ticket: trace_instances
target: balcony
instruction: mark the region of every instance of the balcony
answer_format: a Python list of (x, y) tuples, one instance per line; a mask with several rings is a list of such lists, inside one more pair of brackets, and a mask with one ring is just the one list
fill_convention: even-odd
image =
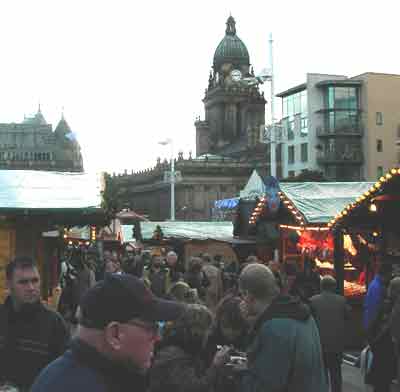
[(363, 137), (363, 129), (360, 125), (349, 123), (332, 128), (328, 127), (320, 126), (316, 127), (316, 133), (318, 137), (330, 137), (328, 138), (337, 137)]
[(360, 150), (355, 150), (347, 152), (343, 151), (319, 151), (317, 154), (317, 163), (323, 165), (361, 165), (363, 162), (363, 152)]

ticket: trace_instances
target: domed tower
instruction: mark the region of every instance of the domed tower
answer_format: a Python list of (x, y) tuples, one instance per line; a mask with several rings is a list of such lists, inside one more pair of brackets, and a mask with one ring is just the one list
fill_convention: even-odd
[(251, 69), (249, 53), (245, 45), (236, 33), (236, 22), (231, 15), (226, 22), (225, 36), (215, 50), (212, 69), (209, 76), (208, 86), (203, 100), (205, 108), (205, 121), (198, 119), (195, 124), (196, 128), (196, 156), (210, 152), (239, 158), (249, 147), (249, 134), (254, 134), (265, 121), (265, 100), (263, 94), (259, 91), (258, 86), (249, 86), (241, 80), (254, 75)]
[(63, 114), (54, 132), (56, 139), (56, 160), (60, 162), (60, 165), (67, 169), (65, 170), (83, 172), (83, 162), (80, 145), (79, 144), (75, 134), (71, 129), (64, 117)]

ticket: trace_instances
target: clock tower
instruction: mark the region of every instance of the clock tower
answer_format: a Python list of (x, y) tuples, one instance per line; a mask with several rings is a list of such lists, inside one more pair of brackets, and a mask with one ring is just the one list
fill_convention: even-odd
[(262, 150), (265, 161), (265, 147), (259, 146), (259, 129), (265, 122), (265, 106), (266, 102), (263, 95), (256, 86), (249, 86), (241, 79), (254, 76), (250, 63), (249, 53), (245, 45), (236, 34), (236, 22), (231, 15), (226, 22), (225, 36), (216, 48), (213, 60), (213, 64), (204, 98), (205, 120), (196, 119), (196, 155), (198, 156), (208, 153), (235, 158), (255, 159), (254, 149)]

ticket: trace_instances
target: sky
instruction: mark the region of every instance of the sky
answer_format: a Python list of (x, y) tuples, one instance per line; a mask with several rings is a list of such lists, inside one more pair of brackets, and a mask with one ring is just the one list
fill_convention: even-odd
[[(171, 154), (170, 146), (163, 146), (157, 143), (168, 138), (173, 138), (174, 152), (183, 151), (186, 158), (191, 150), (195, 154), (195, 120), (197, 116), (204, 118), (203, 100), (215, 49), (225, 34), (225, 23), (230, 14), (236, 19), (237, 34), (247, 46), (255, 73), (269, 67), (268, 34), (273, 33), (274, 47), (275, 93), (305, 82), (307, 72), (356, 75), (367, 72), (400, 73), (398, 14), (400, 8), (397, 1), (382, 0), (378, 2), (349, 0), (260, 1), (212, 0), (149, 0), (145, 1), (117, 0), (0, 0), (0, 49), (0, 123), (21, 122), (25, 116), (36, 113), (39, 103), (47, 122), (56, 125), (62, 112), (80, 142), (87, 172), (131, 172), (153, 167), (158, 157), (169, 158)], [(269, 96), (269, 86), (264, 84), (265, 94)]]

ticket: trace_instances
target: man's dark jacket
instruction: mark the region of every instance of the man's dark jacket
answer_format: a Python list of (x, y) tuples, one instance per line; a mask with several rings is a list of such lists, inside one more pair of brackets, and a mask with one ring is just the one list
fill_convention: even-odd
[(22, 389), (29, 388), (40, 371), (65, 351), (69, 338), (69, 334), (66, 326), (63, 320), (59, 314), (47, 308), (42, 303), (23, 305), (18, 312), (15, 311), (10, 297), (8, 297), (4, 304), (0, 305), (0, 382), (9, 382), (18, 386)]
[(59, 358), (42, 371), (32, 387), (31, 392), (87, 392), (91, 391), (96, 392), (144, 392), (146, 389), (146, 380), (145, 375), (138, 372), (129, 371), (122, 365), (114, 362), (108, 359), (99, 353), (92, 347), (77, 338), (71, 344), (71, 348), (65, 352), (63, 356)]
[(324, 291), (321, 294), (313, 296), (310, 300), (310, 304), (312, 312), (318, 325), (323, 353), (342, 353), (344, 349), (346, 334), (346, 321), (349, 317), (349, 310), (344, 297), (336, 294)]

